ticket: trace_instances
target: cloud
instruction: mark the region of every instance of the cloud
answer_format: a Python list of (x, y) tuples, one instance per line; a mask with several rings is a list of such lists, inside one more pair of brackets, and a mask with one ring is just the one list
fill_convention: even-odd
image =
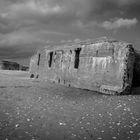
[[(45, 2), (41, 1), (43, 2), (33, 0), (28, 0), (30, 1), (27, 1), (23, 3), (16, 3), (12, 5), (11, 6), (9, 10), (11, 12), (7, 14), (10, 14), (6, 16), (18, 16), (18, 14), (22, 15), (23, 13), (23, 15), (27, 13), (34, 14), (40, 14), (44, 15), (57, 14), (61, 12), (62, 11), (62, 7), (60, 7), (60, 6), (56, 4), (57, 5), (49, 5), (46, 0), (46, 2), (44, 1)], [(16, 13), (19, 12), (21, 13)]]
[(42, 29), (44, 28), (31, 27), (33, 28), (29, 27), (31, 28), (25, 28), (9, 33), (4, 34), (0, 34), (0, 59), (19, 59), (28, 58), (36, 52), (36, 50), (47, 45), (47, 44), (52, 42), (52, 37), (54, 40), (54, 36), (57, 38), (61, 38), (61, 36), (67, 37), (67, 34), (58, 32), (56, 31), (52, 31)]
[(6, 22), (4, 30), (9, 31), (7, 30), (12, 31), (11, 29), (16, 30), (25, 26), (31, 26), (36, 24), (37, 25), (42, 26), (39, 24), (46, 24), (46, 26), (51, 24), (52, 28), (56, 26), (62, 26), (62, 24), (67, 25), (72, 25), (78, 22), (80, 26), (85, 27), (82, 25), (90, 24), (88, 23), (95, 22), (99, 22), (111, 19), (115, 17), (126, 17), (130, 18), (129, 17), (128, 13), (133, 16), (133, 13), (138, 14), (135, 16), (139, 16), (140, 2), (139, 0), (85, 0), (35, 0), (5, 0), (7, 1), (2, 0), (4, 4), (5, 3), (7, 2), (10, 5), (6, 6), (5, 5), (5, 10), (3, 10), (0, 14), (0, 22), (5, 21)]
[(138, 22), (139, 21), (135, 18), (131, 19), (126, 19), (120, 18), (114, 21), (104, 21), (101, 25), (101, 27), (106, 28), (104, 29), (110, 30), (122, 28), (129, 28), (136, 25)]
[[(39, 46), (43, 46), (47, 40), (72, 40), (75, 38), (84, 38), (104, 36), (106, 32), (103, 28), (110, 30), (122, 28), (129, 28), (137, 24), (140, 17), (140, 0), (0, 0), (0, 53), (2, 51), (5, 55), (13, 57), (18, 57), (22, 56), (22, 53), (33, 52), (33, 49)], [(113, 17), (121, 17), (123, 18), (117, 19)], [(11, 53), (8, 54), (8, 49)], [(115, 20), (109, 20), (113, 18)]]

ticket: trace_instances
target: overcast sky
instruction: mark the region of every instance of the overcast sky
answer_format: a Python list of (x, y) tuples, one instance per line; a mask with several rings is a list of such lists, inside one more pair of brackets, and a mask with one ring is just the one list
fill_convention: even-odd
[(37, 48), (42, 47), (48, 42), (55, 42), (63, 40), (73, 40), (77, 38), (86, 40), (87, 39), (92, 39), (104, 36), (108, 36), (120, 40), (127, 41), (134, 44), (135, 48), (140, 49), (140, 0), (0, 0), (0, 59), (7, 59), (14, 60), (20, 62), (24, 64), (28, 64), (30, 56), (34, 53)]

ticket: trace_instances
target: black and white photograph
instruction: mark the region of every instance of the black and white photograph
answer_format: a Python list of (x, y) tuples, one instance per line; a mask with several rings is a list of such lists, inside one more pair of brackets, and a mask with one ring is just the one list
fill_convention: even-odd
[(0, 0), (0, 140), (140, 140), (140, 0)]

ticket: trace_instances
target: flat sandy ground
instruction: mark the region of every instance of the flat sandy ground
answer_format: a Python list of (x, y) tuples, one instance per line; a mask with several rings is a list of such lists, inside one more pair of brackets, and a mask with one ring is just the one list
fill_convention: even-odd
[(0, 140), (64, 140), (62, 139), (69, 140), (73, 139), (78, 140), (124, 140), (140, 140), (140, 88), (133, 90), (133, 95), (113, 96), (107, 96), (94, 92), (72, 88), (65, 87), (60, 85), (56, 85), (48, 82), (35, 80), (29, 78), (29, 74), (27, 72), (5, 71), (0, 71)]

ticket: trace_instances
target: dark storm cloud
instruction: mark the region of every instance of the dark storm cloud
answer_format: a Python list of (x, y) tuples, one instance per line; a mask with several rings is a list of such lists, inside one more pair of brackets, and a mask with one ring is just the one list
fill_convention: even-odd
[[(25, 26), (31, 26), (36, 24), (36, 25), (40, 26), (40, 24), (42, 24), (51, 25), (52, 27), (57, 25), (61, 26), (63, 24), (68, 24), (69, 26), (74, 23), (79, 23), (79, 21), (84, 25), (85, 25), (92, 21), (101, 22), (112, 19), (113, 18), (125, 18), (129, 19), (135, 18), (139, 18), (139, 14), (138, 12), (140, 8), (140, 1), (138, 0), (85, 0), (34, 0), (20, 0), (18, 1), (6, 0), (14, 3), (8, 5), (7, 11), (1, 12), (1, 16), (0, 23), (5, 20), (6, 23), (8, 23), (4, 25), (7, 26), (7, 30), (11, 31), (12, 26), (13, 28), (14, 29), (21, 28)], [(1, 29), (2, 31), (2, 26)]]
[[(110, 18), (115, 15), (116, 16), (125, 16), (125, 15), (129, 16), (128, 13), (132, 15), (133, 15), (133, 12), (138, 11), (139, 11), (140, 7), (140, 1), (136, 0), (117, 0), (119, 1), (113, 0), (63, 0), (30, 0), (28, 1), (26, 0), (17, 2), (10, 5), (8, 11), (5, 12), (5, 18), (9, 18), (9, 21), (13, 19), (16, 21), (30, 20), (37, 20), (40, 22), (50, 22), (54, 20), (54, 22), (61, 20), (65, 23), (69, 18), (69, 21), (78, 19), (81, 20), (86, 20), (88, 23), (88, 20), (93, 20), (97, 18), (98, 17), (101, 21), (103, 17)], [(138, 17), (138, 12), (137, 15)]]
[[(35, 47), (33, 45), (32, 47), (29, 43), (30, 46), (29, 46), (26, 44), (26, 47), (28, 47), (32, 48), (30, 49), (25, 48), (25, 46), (14, 46), (13, 48), (9, 47), (7, 47), (5, 46), (0, 49), (0, 59), (21, 59), (28, 58), (36, 52), (34, 52), (31, 50)], [(23, 50), (19, 49), (20, 47), (24, 47), (25, 49)]]

